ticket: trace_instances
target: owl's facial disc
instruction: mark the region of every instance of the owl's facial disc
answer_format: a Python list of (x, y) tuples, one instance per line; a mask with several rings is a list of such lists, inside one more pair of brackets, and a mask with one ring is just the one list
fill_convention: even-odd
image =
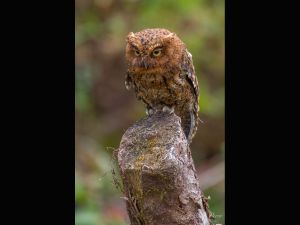
[(159, 39), (154, 39), (147, 43), (142, 44), (143, 39), (135, 36), (133, 40), (128, 40), (127, 45), (127, 53), (129, 70), (143, 74), (148, 73), (153, 73), (167, 69), (167, 66), (162, 66), (169, 60), (167, 55), (168, 49), (168, 44), (163, 42)]

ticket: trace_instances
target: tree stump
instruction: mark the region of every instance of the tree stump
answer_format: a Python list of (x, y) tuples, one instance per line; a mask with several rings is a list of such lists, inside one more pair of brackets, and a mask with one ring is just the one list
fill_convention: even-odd
[(132, 225), (210, 225), (210, 215), (205, 198), (202, 194), (197, 179), (194, 165), (189, 147), (183, 131), (180, 124), (180, 118), (173, 113), (171, 114), (159, 112), (137, 122), (124, 133), (117, 154), (117, 158), (124, 191), (128, 214)]

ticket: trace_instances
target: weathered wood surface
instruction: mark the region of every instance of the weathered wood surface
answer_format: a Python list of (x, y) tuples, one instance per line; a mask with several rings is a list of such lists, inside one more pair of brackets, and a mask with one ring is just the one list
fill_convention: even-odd
[(173, 114), (159, 112), (149, 117), (147, 117), (137, 122), (124, 133), (117, 154), (117, 158), (123, 185), (128, 214), (132, 225), (209, 225), (210, 222), (208, 209), (198, 183), (194, 166), (189, 147), (187, 141), (180, 125), (180, 118)]

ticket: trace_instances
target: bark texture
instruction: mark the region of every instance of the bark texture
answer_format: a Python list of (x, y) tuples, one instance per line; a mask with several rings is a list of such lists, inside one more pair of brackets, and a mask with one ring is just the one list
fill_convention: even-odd
[(208, 210), (206, 200), (201, 191), (197, 180), (196, 173), (188, 144), (180, 123), (180, 118), (173, 113), (171, 114), (159, 112), (149, 117), (147, 117), (137, 122), (124, 133), (117, 153), (117, 157), (129, 216), (132, 225), (210, 225), (210, 214)]

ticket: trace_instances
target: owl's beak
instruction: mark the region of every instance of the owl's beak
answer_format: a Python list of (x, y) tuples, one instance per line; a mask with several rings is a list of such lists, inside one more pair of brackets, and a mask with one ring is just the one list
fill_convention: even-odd
[(146, 69), (150, 68), (149, 67), (149, 65), (145, 59), (142, 59), (141, 63), (141, 67), (142, 66)]

